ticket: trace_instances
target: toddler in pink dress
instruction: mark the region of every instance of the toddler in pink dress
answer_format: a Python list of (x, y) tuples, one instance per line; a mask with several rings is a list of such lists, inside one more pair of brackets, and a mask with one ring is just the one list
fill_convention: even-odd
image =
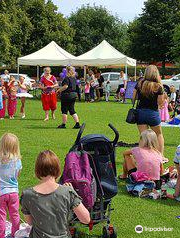
[(165, 100), (163, 108), (159, 109), (159, 111), (162, 123), (163, 122), (165, 122), (170, 120), (170, 117), (168, 109), (168, 100), (169, 102), (168, 97), (166, 93), (164, 94)]

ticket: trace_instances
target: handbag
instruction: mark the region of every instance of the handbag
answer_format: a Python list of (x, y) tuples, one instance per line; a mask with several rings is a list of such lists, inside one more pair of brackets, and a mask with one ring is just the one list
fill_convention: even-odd
[[(137, 109), (134, 108), (136, 100), (136, 95), (135, 97), (135, 101), (134, 99), (133, 107), (130, 109), (129, 110), (127, 115), (126, 122), (130, 124), (136, 124), (137, 122)], [(137, 93), (136, 94), (137, 96)]]

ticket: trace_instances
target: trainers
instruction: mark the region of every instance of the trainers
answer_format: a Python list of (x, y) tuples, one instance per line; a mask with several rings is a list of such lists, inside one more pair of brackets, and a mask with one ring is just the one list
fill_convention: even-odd
[(80, 129), (80, 124), (78, 123), (77, 122), (73, 128), (74, 129)]
[(60, 129), (66, 129), (66, 125), (64, 124), (59, 125), (57, 128)]

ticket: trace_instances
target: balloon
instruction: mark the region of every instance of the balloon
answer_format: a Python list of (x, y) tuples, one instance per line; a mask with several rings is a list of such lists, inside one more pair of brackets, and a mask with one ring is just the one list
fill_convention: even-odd
[(121, 88), (120, 91), (121, 94), (125, 93), (125, 89), (123, 88)]
[(63, 79), (64, 75), (61, 71), (60, 76), (60, 78)]
[(66, 68), (63, 68), (62, 71), (64, 73), (66, 73)]

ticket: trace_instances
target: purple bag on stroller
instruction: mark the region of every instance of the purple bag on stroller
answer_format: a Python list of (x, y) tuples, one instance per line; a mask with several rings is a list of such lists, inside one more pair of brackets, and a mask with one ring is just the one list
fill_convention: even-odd
[(96, 197), (96, 184), (89, 161), (89, 154), (84, 151), (72, 151), (68, 153), (66, 157), (64, 169), (61, 181), (61, 183), (71, 183), (73, 187), (78, 194), (82, 199), (82, 201), (85, 206), (85, 207), (89, 209), (93, 207)]

